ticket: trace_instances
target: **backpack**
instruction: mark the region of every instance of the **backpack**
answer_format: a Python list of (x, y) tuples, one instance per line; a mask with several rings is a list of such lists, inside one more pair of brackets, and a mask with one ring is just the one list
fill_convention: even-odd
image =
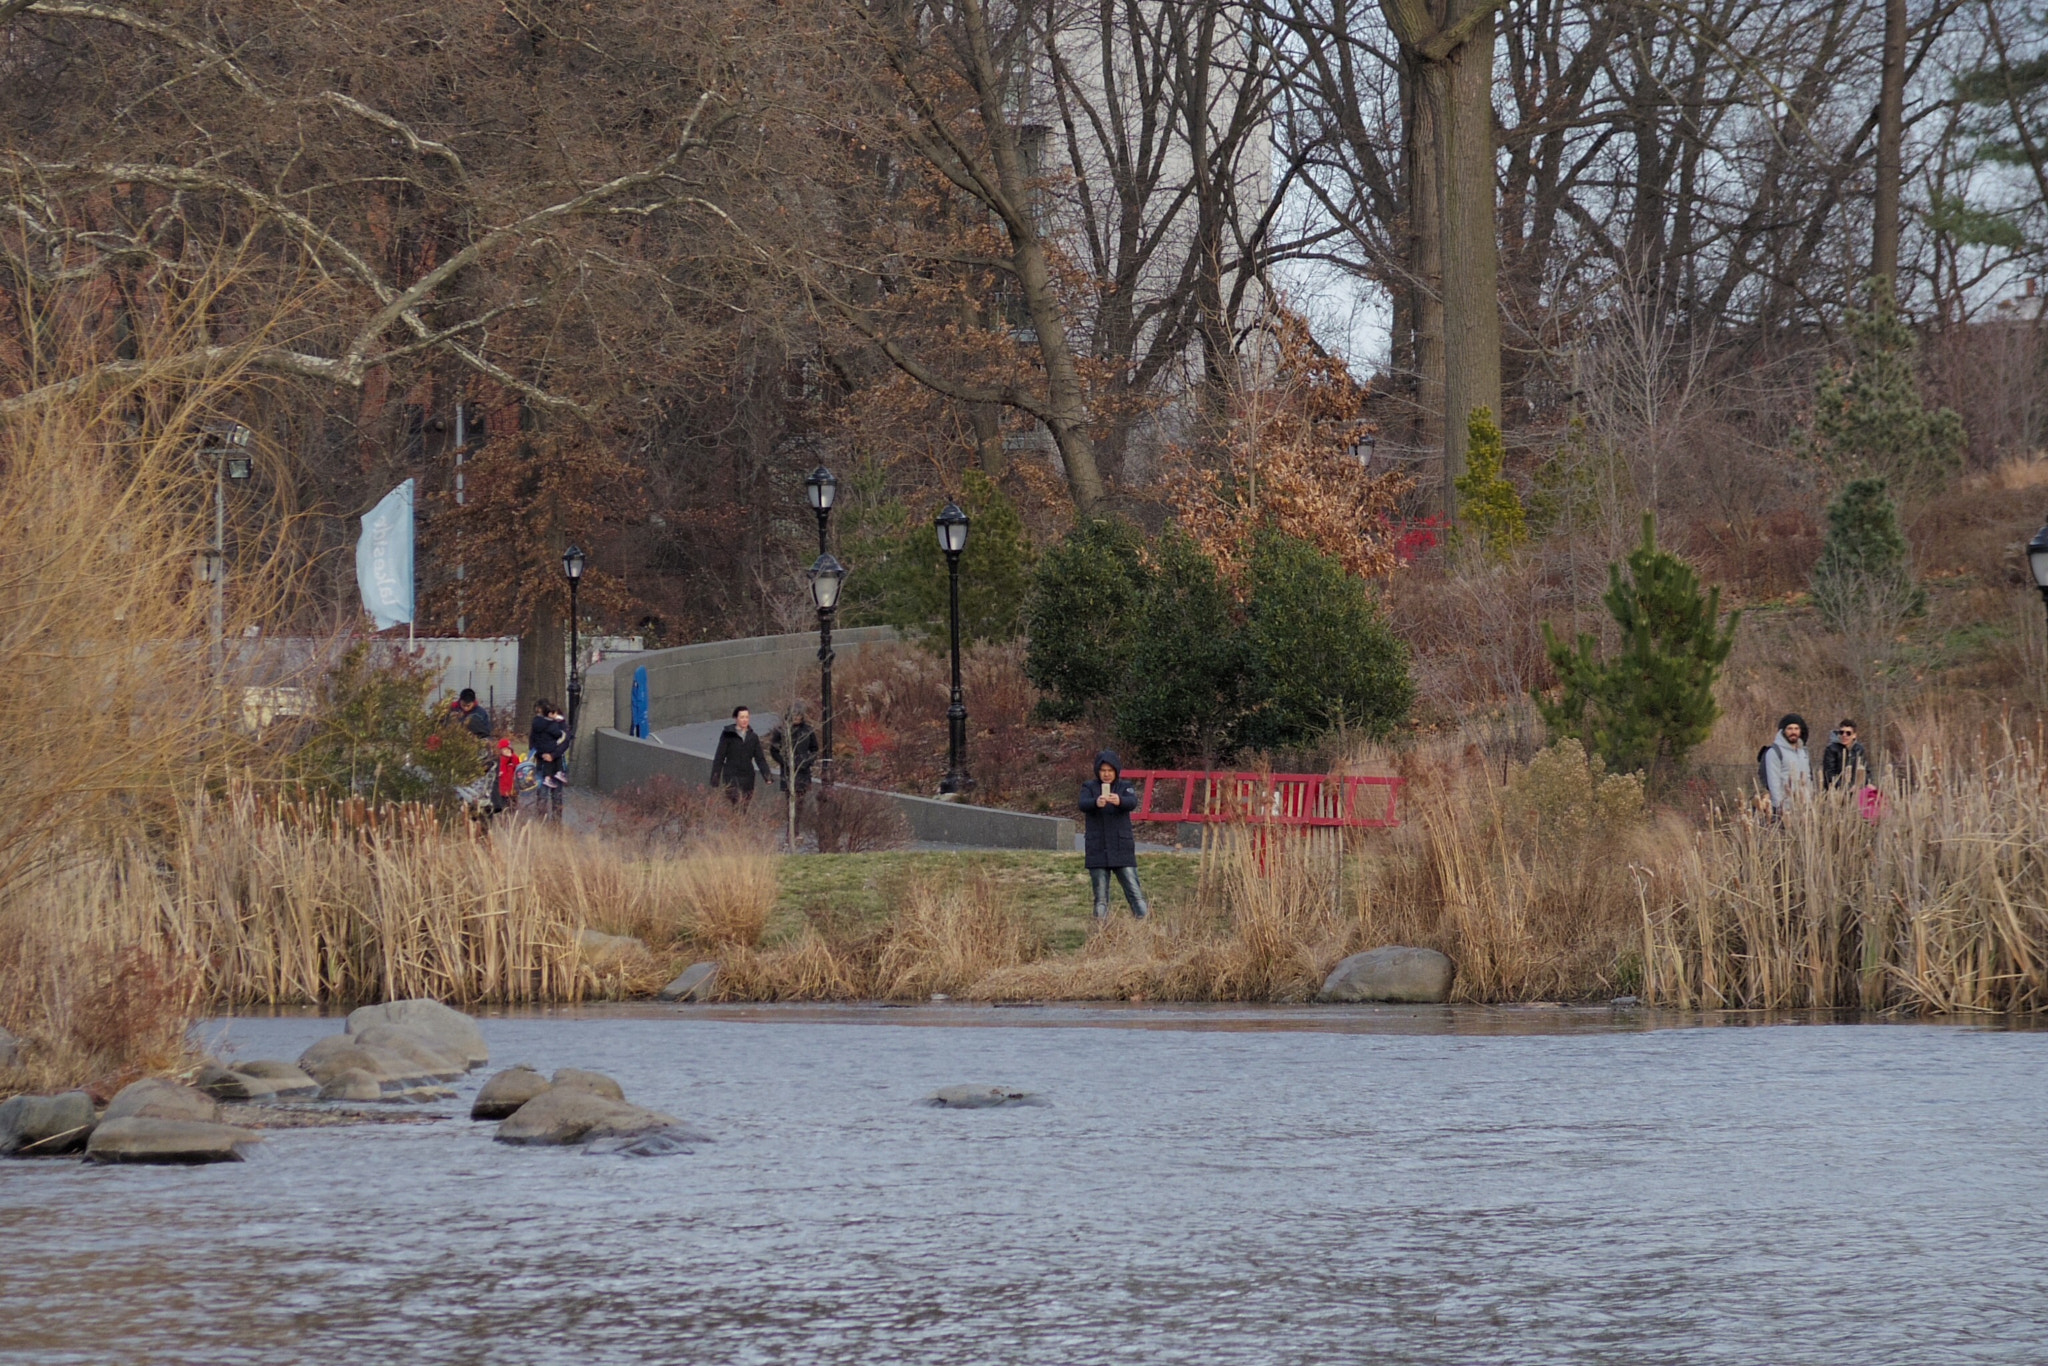
[(1769, 792), (1768, 774), (1766, 760), (1773, 747), (1770, 743), (1760, 748), (1757, 754), (1757, 783), (1759, 790)]

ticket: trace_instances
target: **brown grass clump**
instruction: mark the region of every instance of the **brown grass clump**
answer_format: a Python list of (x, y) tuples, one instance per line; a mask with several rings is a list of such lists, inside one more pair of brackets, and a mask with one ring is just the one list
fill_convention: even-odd
[(831, 945), (815, 927), (807, 926), (792, 942), (769, 949), (739, 947), (722, 957), (717, 988), (721, 1001), (833, 1001), (859, 999), (867, 995), (868, 975), (857, 960)]
[(2037, 1011), (2048, 1007), (2048, 777), (2037, 746), (2004, 734), (1999, 750), (1928, 746), (1910, 768), (1895, 771), (1883, 782), (1884, 811), (1868, 820), (1850, 793), (1823, 794), (1775, 825), (1742, 818), (1716, 823), (1643, 899), (1646, 998), (1682, 1007), (1853, 1008), (1915, 1012)]
[(709, 946), (752, 946), (758, 944), (778, 894), (777, 859), (760, 841), (738, 834), (724, 834), (697, 841), (673, 864), (676, 894), (688, 913), (685, 923), (692, 938)]
[(944, 891), (928, 883), (913, 883), (881, 949), (876, 966), (874, 995), (890, 999), (921, 999), (936, 993), (965, 995), (991, 973), (1032, 961), (1044, 951), (1044, 935), (1003, 901), (1000, 890), (985, 879)]

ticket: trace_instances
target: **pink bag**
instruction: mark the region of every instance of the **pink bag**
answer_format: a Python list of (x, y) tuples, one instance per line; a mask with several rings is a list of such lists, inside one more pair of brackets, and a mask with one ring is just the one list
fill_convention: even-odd
[(1857, 805), (1859, 813), (1866, 821), (1875, 822), (1881, 819), (1885, 812), (1885, 801), (1882, 793), (1875, 785), (1862, 787), (1857, 796)]

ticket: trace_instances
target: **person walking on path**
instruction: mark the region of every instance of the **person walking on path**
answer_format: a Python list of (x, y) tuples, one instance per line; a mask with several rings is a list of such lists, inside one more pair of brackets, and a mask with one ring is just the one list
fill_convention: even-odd
[(1135, 843), (1131, 814), (1140, 804), (1134, 786), (1121, 778), (1118, 757), (1113, 751), (1102, 751), (1096, 757), (1093, 779), (1081, 785), (1077, 804), (1084, 818), (1084, 860), (1092, 885), (1095, 917), (1098, 923), (1106, 922), (1110, 913), (1110, 887), (1112, 876), (1120, 884), (1134, 918), (1142, 921), (1150, 912), (1137, 875)]
[(781, 767), (780, 784), (783, 791), (791, 791), (790, 770), (794, 767), (796, 783), (794, 790), (799, 799), (811, 788), (815, 763), (821, 746), (817, 734), (808, 721), (802, 704), (792, 704), (787, 722), (778, 726), (769, 739), (768, 749)]
[(733, 719), (722, 731), (714, 756), (710, 777), (710, 785), (724, 788), (728, 800), (735, 805), (750, 804), (754, 791), (756, 772), (765, 781), (773, 781), (774, 775), (769, 766), (759, 734), (751, 729), (750, 708), (739, 706), (734, 709)]
[(1838, 725), (1823, 752), (1821, 765), (1823, 789), (1831, 789), (1845, 785), (1852, 790), (1859, 790), (1868, 783), (1869, 768), (1866, 750), (1860, 741), (1854, 720), (1844, 719)]
[(1789, 803), (1806, 792), (1811, 782), (1810, 758), (1805, 746), (1807, 728), (1802, 716), (1793, 713), (1782, 716), (1775, 739), (1759, 753), (1761, 777), (1769, 796), (1773, 818), (1781, 818)]
[(529, 731), (529, 749), (537, 777), (536, 810), (541, 819), (560, 822), (562, 812), (563, 788), (566, 784), (566, 753), (569, 739), (562, 713), (551, 700), (543, 699), (536, 703), (536, 712)]

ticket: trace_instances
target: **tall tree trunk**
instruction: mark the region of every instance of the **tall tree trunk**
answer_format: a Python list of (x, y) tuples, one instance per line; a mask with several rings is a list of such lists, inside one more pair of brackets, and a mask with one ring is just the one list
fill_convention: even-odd
[(1897, 284), (1901, 208), (1903, 116), (1908, 17), (1905, 0), (1886, 0), (1883, 52), (1879, 98), (1875, 198), (1872, 243), (1872, 276), (1884, 279), (1896, 292)]
[[(1497, 0), (1448, 0), (1439, 18), (1423, 0), (1382, 0), (1382, 10), (1415, 69), (1419, 92), (1414, 115), (1418, 127), (1428, 119), (1428, 142), (1417, 139), (1417, 149), (1433, 145), (1435, 156), (1416, 156), (1417, 169), (1433, 165), (1436, 179), (1437, 230), (1416, 240), (1424, 297), (1418, 305), (1418, 352), (1426, 402), (1436, 369), (1428, 352), (1431, 319), (1421, 309), (1432, 302), (1441, 309), (1441, 406), (1443, 464), (1442, 503), (1446, 518), (1456, 519), (1455, 480), (1465, 472), (1468, 414), (1484, 406), (1500, 415), (1500, 309), (1498, 295), (1498, 239), (1492, 92)], [(1438, 242), (1437, 289), (1429, 290), (1427, 242)], [(1418, 214), (1429, 197), (1418, 191), (1415, 201)]]
[[(500, 710), (492, 716), (498, 730), (520, 742), (537, 701), (544, 698), (566, 707), (565, 670), (567, 639), (565, 611), (542, 607), (519, 639), (517, 698), (498, 698)], [(590, 725), (579, 718), (586, 731)], [(511, 707), (509, 715), (502, 709)]]
[(1411, 83), (1410, 130), (1405, 142), (1409, 172), (1409, 263), (1416, 380), (1415, 444), (1422, 449), (1442, 450), (1444, 436), (1444, 337), (1442, 199), (1437, 135), (1441, 97), (1432, 87), (1442, 84), (1440, 65), (1415, 62)]

